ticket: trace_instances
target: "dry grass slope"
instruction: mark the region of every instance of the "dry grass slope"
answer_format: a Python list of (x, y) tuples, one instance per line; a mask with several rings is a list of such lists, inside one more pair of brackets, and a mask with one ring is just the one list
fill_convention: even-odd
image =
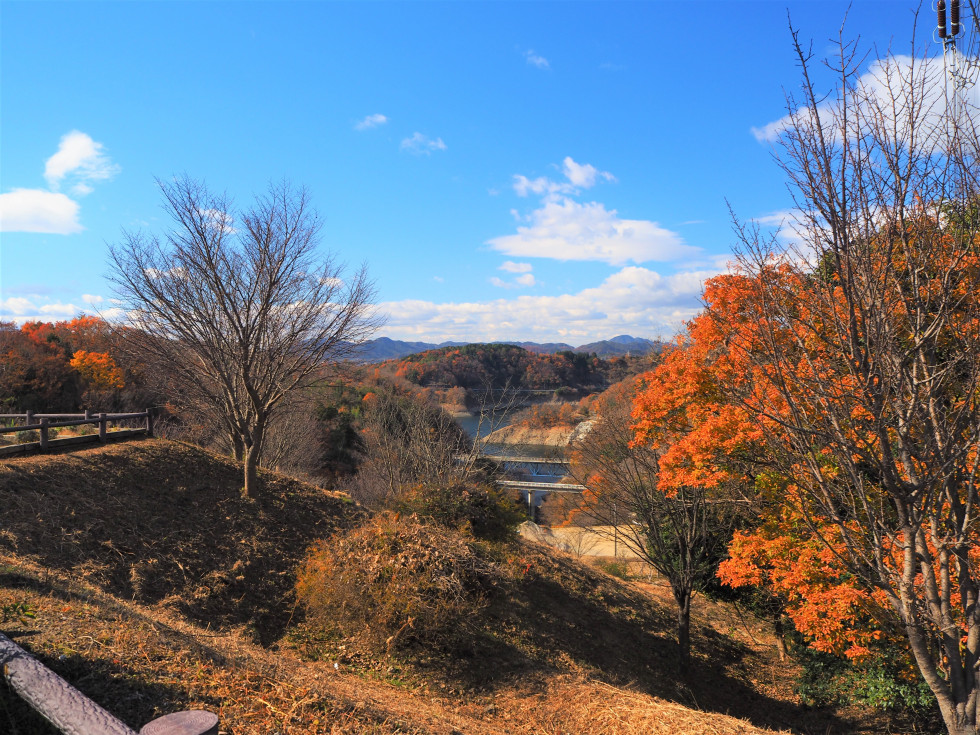
[[(771, 652), (722, 624), (698, 624), (693, 672), (684, 680), (674, 674), (671, 609), (641, 586), (626, 584), (560, 553), (522, 541), (507, 550), (527, 573), (512, 593), (493, 602), (473, 624), (468, 644), (454, 651), (416, 650), (408, 657), (369, 662), (351, 654), (342, 639), (315, 642), (324, 658), (313, 662), (304, 655), (312, 645), (293, 601), (294, 570), (311, 542), (357, 523), (363, 513), (346, 498), (267, 472), (257, 501), (239, 499), (240, 470), (234, 463), (188, 445), (150, 440), (0, 463), (0, 629), (136, 729), (154, 717), (188, 707), (217, 711), (225, 733), (432, 733), (450, 735), (597, 733), (758, 733), (772, 730), (820, 733), (885, 731), (876, 721), (802, 711), (776, 677)], [(52, 731), (0, 682), (0, 732), (35, 735)]]

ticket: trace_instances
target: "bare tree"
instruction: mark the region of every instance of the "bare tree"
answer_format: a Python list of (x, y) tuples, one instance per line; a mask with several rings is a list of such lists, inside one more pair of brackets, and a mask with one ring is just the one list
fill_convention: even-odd
[(400, 393), (390, 384), (380, 383), (366, 402), (362, 417), (362, 437), (365, 443), (364, 459), (355, 481), (354, 490), (358, 500), (369, 505), (382, 505), (395, 499), (407, 489), (420, 483), (445, 486), (464, 482), (478, 475), (473, 458), (473, 443), (448, 413), (422, 396), (408, 392)]
[(693, 594), (704, 589), (713, 579), (732, 532), (734, 515), (729, 504), (718, 501), (710, 491), (697, 487), (683, 487), (668, 493), (659, 487), (659, 462), (663, 447), (634, 445), (633, 401), (637, 388), (637, 379), (628, 379), (610, 389), (597, 402), (598, 414), (590, 431), (573, 446), (572, 473), (587, 487), (579, 513), (597, 524), (597, 531), (614, 536), (618, 542), (648, 563), (669, 582), (677, 607), (677, 635), (681, 666), (686, 666), (690, 656), (690, 613)]
[(244, 496), (254, 496), (256, 471), (262, 460), (266, 432), (288, 394), (314, 382), (324, 361), (344, 357), (377, 326), (369, 310), (374, 291), (363, 266), (349, 277), (330, 255), (322, 256), (319, 246), (320, 223), (304, 189), (296, 189), (285, 183), (273, 185), (248, 208), (237, 211), (228, 197), (210, 192), (204, 184), (185, 177), (171, 183), (158, 182), (173, 226), (162, 239), (139, 232), (125, 232), (122, 242), (110, 247), (110, 278), (128, 316), (127, 343), (145, 360), (168, 373), (176, 390), (172, 397), (175, 404), (205, 406), (218, 413), (235, 458), (244, 461)]
[(945, 76), (941, 59), (883, 58), (863, 77), (852, 45), (840, 42), (840, 59), (831, 63), (839, 82), (837, 94), (825, 99), (811, 78), (811, 57), (793, 36), (804, 74), (801, 104), (791, 100), (778, 155), (799, 209), (794, 229), (800, 244), (788, 252), (754, 228), (742, 227), (741, 272), (755, 291), (740, 325), (719, 319), (727, 349), (739, 352), (752, 367), (740, 397), (768, 433), (773, 460), (793, 482), (792, 501), (814, 535), (820, 537), (867, 592), (885, 598), (906, 638), (916, 665), (936, 698), (948, 731), (956, 735), (977, 732), (980, 686), (980, 587), (978, 583), (980, 432), (980, 237), (976, 112)]

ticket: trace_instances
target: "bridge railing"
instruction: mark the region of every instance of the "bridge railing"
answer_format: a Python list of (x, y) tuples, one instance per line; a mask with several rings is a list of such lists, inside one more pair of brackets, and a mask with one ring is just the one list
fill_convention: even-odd
[[(0, 447), (0, 456), (26, 452), (36, 449), (45, 450), (51, 447), (90, 442), (94, 441), (107, 442), (110, 437), (114, 439), (135, 435), (153, 436), (154, 423), (152, 409), (147, 408), (144, 412), (132, 413), (96, 413), (90, 412), (70, 414), (62, 413), (38, 413), (28, 412), (16, 414), (0, 414), (0, 422), (16, 422), (12, 425), (0, 426), (0, 435), (21, 432), (38, 431), (38, 440), (20, 441), (15, 444)], [(89, 426), (98, 426), (98, 432), (94, 434), (55, 439), (51, 430), (66, 427)], [(120, 422), (137, 422), (144, 425), (139, 428), (126, 429), (109, 432), (109, 423), (116, 424)]]
[(10, 687), (37, 712), (62, 733), (73, 735), (216, 735), (218, 731), (218, 716), (210, 712), (197, 710), (177, 712), (155, 719), (141, 728), (139, 734), (78, 690), (0, 632), (0, 666)]

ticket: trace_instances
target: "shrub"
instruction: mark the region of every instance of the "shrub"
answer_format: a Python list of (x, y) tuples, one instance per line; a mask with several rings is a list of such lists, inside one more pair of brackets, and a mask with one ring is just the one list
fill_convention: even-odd
[(525, 513), (516, 500), (504, 494), (495, 485), (472, 482), (459, 482), (450, 484), (419, 484), (402, 493), (392, 501), (392, 507), (397, 511), (417, 515), (422, 518), (429, 519), (447, 528), (454, 529), (481, 539), (501, 541), (513, 536), (517, 528), (525, 519)]
[(608, 574), (623, 580), (629, 580), (629, 566), (627, 561), (596, 559), (594, 564)]
[(343, 635), (364, 652), (390, 654), (393, 650), (417, 644), (450, 648), (473, 617), (485, 606), (489, 593), (505, 580), (505, 571), (479, 553), (476, 545), (449, 529), (421, 522), (418, 517), (383, 512), (361, 526), (315, 546), (303, 562), (298, 573), (297, 598), (305, 608), (310, 625), (325, 632)]
[(863, 704), (877, 709), (902, 713), (913, 720), (934, 724), (937, 717), (935, 698), (917, 672), (909, 667), (901, 651), (885, 642), (865, 660), (850, 661), (804, 646), (798, 634), (791, 635), (793, 654), (802, 667), (795, 688), (803, 703), (812, 706)]
[(40, 439), (40, 434), (38, 430), (32, 430), (24, 430), (16, 432), (15, 436), (17, 443), (23, 443), (38, 442)]

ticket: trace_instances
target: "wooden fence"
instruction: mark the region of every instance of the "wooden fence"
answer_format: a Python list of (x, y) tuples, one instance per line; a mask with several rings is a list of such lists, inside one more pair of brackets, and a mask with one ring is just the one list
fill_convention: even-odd
[[(0, 422), (6, 423), (14, 420), (14, 425), (0, 426), (0, 435), (23, 432), (38, 431), (38, 438), (0, 447), (0, 457), (9, 455), (93, 442), (108, 442), (140, 435), (153, 436), (153, 412), (149, 407), (146, 411), (138, 413), (94, 413), (87, 411), (83, 414), (53, 414), (28, 412), (20, 414), (0, 414)], [(70, 437), (56, 438), (51, 430), (66, 427), (91, 426), (98, 426), (97, 433)], [(144, 425), (138, 428), (119, 428), (109, 431), (109, 424), (117, 424), (121, 422), (133, 423), (137, 422)]]

